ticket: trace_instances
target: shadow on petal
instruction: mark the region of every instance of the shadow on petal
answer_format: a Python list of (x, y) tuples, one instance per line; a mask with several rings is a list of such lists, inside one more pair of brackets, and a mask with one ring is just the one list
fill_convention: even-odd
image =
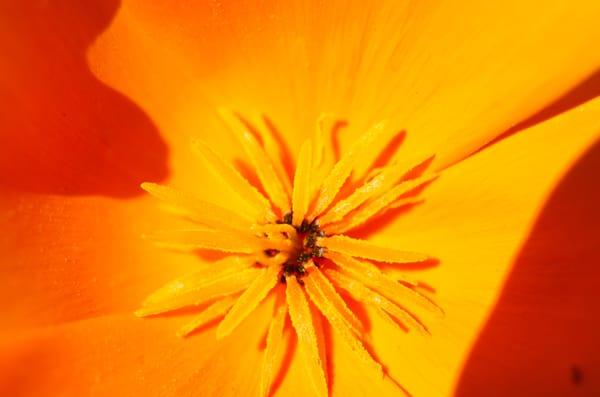
[(548, 106), (526, 119), (515, 125), (479, 149), (478, 151), (483, 150), (496, 143), (512, 135), (549, 119), (578, 106), (600, 95), (600, 70), (598, 70), (561, 97)]
[(516, 260), (497, 304), (471, 352), (459, 381), (456, 395), (461, 397), (484, 396), (597, 396), (600, 392), (600, 345), (597, 340), (600, 333), (600, 234), (598, 230), (600, 223), (600, 188), (596, 182), (600, 164), (600, 141), (598, 141), (566, 175), (550, 197)]
[(108, 27), (120, 4), (119, 0), (84, 2), (63, 0), (47, 2), (27, 0), (0, 4), (0, 52), (4, 61), (0, 65), (0, 184), (19, 190), (41, 193), (68, 195), (96, 194), (117, 197), (129, 197), (142, 193), (138, 185), (145, 180), (160, 181), (167, 176), (167, 148), (150, 118), (133, 102), (96, 79), (87, 65), (86, 51), (99, 34)]

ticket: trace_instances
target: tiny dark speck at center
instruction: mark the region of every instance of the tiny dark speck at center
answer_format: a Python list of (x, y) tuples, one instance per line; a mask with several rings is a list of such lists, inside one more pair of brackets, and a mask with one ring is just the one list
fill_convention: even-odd
[(571, 370), (571, 380), (574, 385), (580, 385), (583, 381), (583, 372), (581, 368), (577, 365), (572, 365)]

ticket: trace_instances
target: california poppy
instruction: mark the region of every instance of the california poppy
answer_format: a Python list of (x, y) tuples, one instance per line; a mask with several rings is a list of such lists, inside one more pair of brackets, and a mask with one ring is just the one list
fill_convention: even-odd
[[(0, 171), (2, 190), (1, 284), (0, 395), (327, 395), (538, 395), (597, 394), (598, 314), (597, 270), (584, 264), (597, 262), (597, 189), (594, 182), (600, 124), (597, 77), (600, 5), (595, 1), (543, 3), (391, 2), (301, 2), (122, 2), (3, 2), (0, 27), (2, 97)], [(207, 299), (179, 300), (182, 284), (203, 292), (214, 274), (229, 281)], [(163, 243), (203, 248), (200, 252), (180, 252), (155, 245)], [(165, 209), (139, 187), (167, 201)]]

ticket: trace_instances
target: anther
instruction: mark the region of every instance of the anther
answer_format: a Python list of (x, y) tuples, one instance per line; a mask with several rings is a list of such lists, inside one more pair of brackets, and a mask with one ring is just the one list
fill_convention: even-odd
[(314, 257), (322, 257), (325, 255), (326, 249), (325, 247), (317, 246), (312, 250), (311, 255)]
[(306, 219), (304, 220), (303, 220), (298, 230), (301, 233), (307, 233), (310, 229), (310, 225)]
[(289, 212), (285, 214), (281, 223), (290, 224), (291, 226), (293, 217), (293, 212)]

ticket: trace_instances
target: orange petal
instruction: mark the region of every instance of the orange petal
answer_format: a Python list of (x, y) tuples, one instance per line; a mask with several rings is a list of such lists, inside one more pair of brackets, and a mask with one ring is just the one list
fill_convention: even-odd
[(243, 177), (228, 163), (227, 163), (205, 144), (199, 141), (194, 141), (194, 147), (202, 156), (206, 161), (210, 170), (226, 184), (232, 190), (249, 206), (250, 206), (256, 215), (258, 220), (264, 220), (271, 221), (275, 220), (275, 216), (272, 211), (269, 203), (267, 199)]
[(260, 303), (274, 287), (278, 283), (280, 270), (279, 266), (272, 266), (259, 270), (261, 272), (241, 295), (231, 309), (220, 323), (217, 329), (217, 340), (229, 335)]
[(229, 127), (243, 147), (247, 155), (250, 159), (265, 190), (272, 202), (276, 206), (284, 213), (289, 212), (290, 206), (290, 199), (269, 157), (254, 136), (237, 116), (227, 109), (221, 108), (219, 114)]
[(205, 309), (191, 321), (187, 323), (177, 331), (177, 335), (181, 337), (187, 336), (202, 326), (219, 317), (225, 315), (232, 305), (236, 302), (236, 298), (232, 297), (225, 297), (213, 303)]
[[(139, 103), (161, 127), (169, 144), (179, 145), (180, 135), (191, 129), (206, 128), (206, 137), (225, 148), (230, 142), (206, 124), (213, 121), (200, 111), (223, 103), (244, 113), (258, 107), (274, 119), (293, 147), (298, 147), (312, 129), (316, 118), (324, 109), (348, 117), (350, 124), (344, 142), (351, 142), (374, 121), (389, 118), (392, 126), (408, 130), (403, 152), (408, 165), (421, 156), (436, 153), (438, 166), (453, 163), (559, 97), (598, 68), (600, 56), (594, 51), (585, 51), (600, 40), (595, 20), (600, 6), (594, 1), (554, 1), (546, 7), (514, 0), (506, 1), (501, 9), (487, 2), (425, 2), (417, 4), (389, 1), (383, 4), (330, 2), (323, 6), (310, 3), (301, 10), (287, 4), (269, 3), (258, 7), (250, 3), (224, 3), (217, 14), (203, 3), (174, 9), (165, 4), (123, 4), (106, 33), (96, 41), (89, 52), (91, 69), (100, 79)], [(19, 82), (37, 70), (25, 56), (13, 61), (25, 71)], [(34, 47), (28, 38), (13, 34), (21, 48)], [(176, 174), (190, 166), (177, 158), (175, 168)], [(28, 92), (23, 86), (11, 81), (10, 88), (16, 92)], [(131, 79), (132, 72), (153, 70)], [(20, 22), (12, 22), (7, 26), (16, 30)], [(282, 91), (290, 96), (282, 102)], [(307, 18), (296, 19), (302, 11)], [(80, 20), (72, 16), (67, 21)]]
[(280, 307), (278, 307), (269, 327), (261, 372), (260, 397), (268, 397), (277, 368), (276, 367), (276, 358), (282, 348), (283, 340), (283, 333), (287, 311), (287, 307), (284, 302)]
[(258, 393), (257, 369), (261, 364), (261, 351), (255, 347), (260, 344), (271, 313), (264, 309), (256, 313), (252, 323), (244, 322), (227, 341), (215, 341), (214, 330), (206, 330), (184, 339), (177, 337), (174, 332), (181, 323), (181, 318), (159, 318), (149, 321), (138, 319), (128, 314), (90, 319), (12, 334), (0, 340), (0, 382), (4, 396), (84, 396), (92, 394), (99, 397), (119, 396), (142, 396), (157, 397), (166, 393), (170, 395), (193, 395), (212, 396), (217, 389), (220, 396), (235, 397), (235, 390), (243, 390), (251, 395)]
[(314, 209), (312, 211), (310, 217), (311, 220), (322, 213), (333, 201), (337, 195), (340, 189), (351, 173), (354, 165), (366, 147), (372, 142), (378, 139), (383, 133), (385, 123), (381, 122), (376, 124), (357, 140), (334, 167), (324, 180), (318, 194)]
[(431, 258), (426, 255), (414, 252), (402, 251), (392, 248), (385, 247), (377, 245), (365, 240), (357, 239), (341, 235), (336, 236), (319, 238), (319, 245), (333, 251), (352, 256), (364, 258), (389, 263), (414, 263), (423, 262)]
[(288, 277), (286, 288), (286, 299), (289, 309), (290, 318), (297, 334), (300, 352), (303, 358), (305, 369), (314, 391), (317, 396), (324, 397), (328, 397), (328, 389), (323, 364), (320, 357), (319, 348), (311, 314), (306, 298), (303, 291), (295, 277)]
[(311, 185), (312, 157), (312, 147), (310, 141), (306, 141), (301, 147), (294, 178), (294, 182), (292, 203), (293, 209), (293, 216), (292, 221), (293, 225), (300, 226), (306, 215), (311, 198)]

